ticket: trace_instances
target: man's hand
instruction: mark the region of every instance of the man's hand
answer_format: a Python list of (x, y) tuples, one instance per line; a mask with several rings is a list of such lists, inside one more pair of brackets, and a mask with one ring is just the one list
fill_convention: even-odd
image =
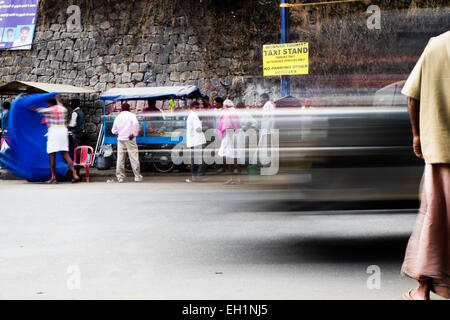
[(132, 133), (129, 137), (129, 140), (133, 140), (134, 139), (134, 135)]
[(424, 159), (421, 148), (420, 136), (415, 136), (413, 139), (413, 149), (416, 156), (421, 159)]

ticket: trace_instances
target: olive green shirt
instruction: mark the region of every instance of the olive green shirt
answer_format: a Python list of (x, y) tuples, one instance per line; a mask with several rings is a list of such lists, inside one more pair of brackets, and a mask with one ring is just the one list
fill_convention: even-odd
[(431, 39), (411, 73), (401, 93), (420, 101), (420, 135), (422, 151), (426, 163), (432, 164), (439, 163), (450, 163), (450, 31), (445, 33)]

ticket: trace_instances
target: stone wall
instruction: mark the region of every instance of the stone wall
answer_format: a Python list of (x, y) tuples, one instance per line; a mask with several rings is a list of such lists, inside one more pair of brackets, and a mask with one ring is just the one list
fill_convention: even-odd
[[(132, 5), (122, 1), (97, 1), (88, 8), (87, 1), (66, 2), (49, 0), (41, 1), (32, 50), (28, 51), (0, 51), (0, 84), (16, 80), (71, 84), (77, 86), (85, 86), (101, 92), (113, 87), (133, 87), (146, 86), (197, 85), (206, 93), (212, 95), (229, 95), (234, 78), (240, 73), (231, 71), (237, 62), (232, 53), (221, 46), (216, 54), (214, 68), (207, 71), (204, 65), (206, 55), (203, 48), (199, 43), (195, 28), (188, 21), (189, 17), (182, 10), (172, 11), (172, 15), (167, 23), (158, 18), (162, 10), (168, 10), (172, 8), (159, 8), (159, 12), (146, 9), (149, 1), (131, 1)], [(87, 96), (87, 131), (90, 143), (95, 141), (101, 122), (102, 104), (98, 99), (98, 95)], [(71, 14), (67, 14), (67, 7), (73, 3), (81, 6), (81, 31), (68, 31), (66, 23)], [(213, 19), (201, 19), (201, 30), (212, 30)]]
[[(235, 2), (231, 1), (193, 0), (130, 0), (126, 2), (115, 0), (81, 0), (69, 1), (41, 0), (32, 51), (0, 51), (0, 84), (20, 80), (70, 84), (92, 88), (100, 92), (112, 87), (163, 86), (190, 84), (196, 85), (205, 93), (212, 97), (219, 95), (242, 99), (251, 104), (256, 100), (255, 92), (271, 91), (275, 99), (280, 96), (280, 82), (278, 77), (262, 78), (262, 44), (279, 42), (279, 0), (243, 1)], [(450, 8), (442, 8), (438, 10), (382, 11), (382, 30), (368, 30), (366, 26), (366, 3), (358, 3), (347, 13), (336, 10), (291, 11), (291, 41), (310, 41), (310, 75), (291, 77), (293, 95), (315, 94), (315, 89), (361, 86), (374, 76), (386, 78), (377, 82), (379, 87), (406, 77), (420, 54), (429, 37), (450, 29)], [(101, 121), (102, 105), (97, 94), (86, 97), (87, 130), (90, 144), (95, 142)], [(66, 11), (72, 3), (80, 7), (80, 30), (73, 31), (67, 30), (67, 21), (72, 15)]]

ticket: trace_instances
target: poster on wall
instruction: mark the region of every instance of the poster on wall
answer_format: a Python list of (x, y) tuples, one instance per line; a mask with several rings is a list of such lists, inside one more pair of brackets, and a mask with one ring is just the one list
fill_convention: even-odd
[(13, 50), (31, 50), (39, 2), (39, 0), (0, 0), (0, 50), (4, 49)]

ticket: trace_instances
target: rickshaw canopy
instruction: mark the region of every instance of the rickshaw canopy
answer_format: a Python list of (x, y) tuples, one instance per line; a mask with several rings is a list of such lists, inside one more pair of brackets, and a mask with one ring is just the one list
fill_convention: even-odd
[(153, 87), (120, 88), (112, 88), (107, 91), (100, 96), (101, 101), (102, 100), (114, 101), (119, 100), (132, 100), (155, 99), (159, 99), (163, 100), (168, 99), (183, 99), (188, 98), (190, 99), (203, 97), (198, 87), (190, 85), (191, 86), (175, 86)]

